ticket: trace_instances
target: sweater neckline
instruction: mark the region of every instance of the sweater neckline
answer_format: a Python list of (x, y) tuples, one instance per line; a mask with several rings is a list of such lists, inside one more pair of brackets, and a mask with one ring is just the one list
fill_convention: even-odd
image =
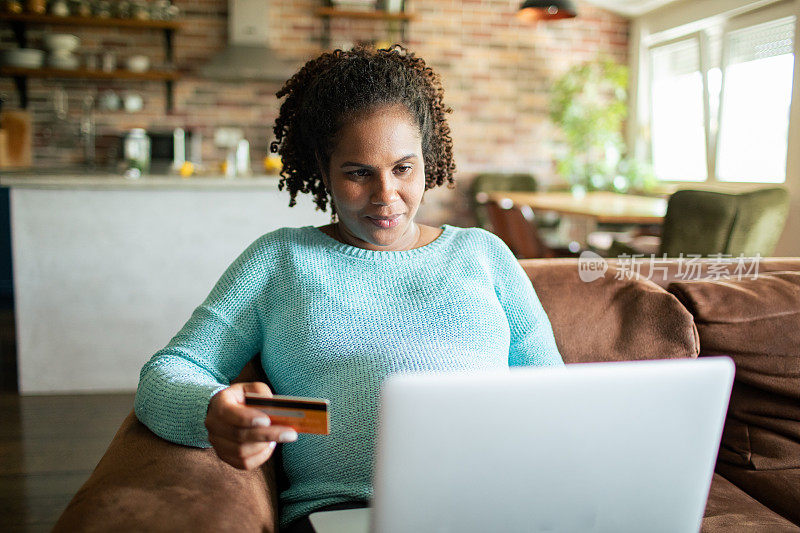
[(308, 234), (315, 240), (335, 252), (362, 259), (375, 260), (400, 260), (433, 253), (444, 246), (451, 240), (456, 228), (449, 225), (445, 224), (440, 227), (443, 231), (438, 237), (429, 243), (423, 246), (409, 250), (391, 251), (368, 250), (343, 243), (337, 240), (323, 232), (316, 226), (306, 226), (304, 229), (308, 230)]

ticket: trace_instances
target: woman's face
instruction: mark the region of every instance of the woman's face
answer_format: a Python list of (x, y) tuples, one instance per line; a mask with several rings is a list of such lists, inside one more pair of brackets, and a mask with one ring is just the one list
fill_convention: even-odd
[(425, 178), (421, 134), (411, 114), (401, 104), (379, 108), (360, 115), (342, 127), (338, 133), (337, 143), (331, 155), (329, 169), (325, 181), (339, 217), (338, 230), (341, 239), (347, 243), (364, 249), (394, 251), (414, 248), (420, 232), (413, 222), (425, 189)]

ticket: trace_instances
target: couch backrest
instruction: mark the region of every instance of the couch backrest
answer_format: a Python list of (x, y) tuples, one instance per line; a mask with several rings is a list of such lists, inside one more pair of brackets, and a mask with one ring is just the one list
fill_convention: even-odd
[(736, 365), (736, 374), (721, 443), (716, 470), (760, 502), (800, 525), (800, 271), (764, 273), (757, 278), (729, 278), (717, 281), (689, 281), (673, 283), (669, 288), (693, 313), (700, 337), (701, 356), (724, 354), (732, 357)]
[(576, 259), (547, 259), (543, 260), (524, 260), (520, 262), (530, 279), (551, 322), (560, 352), (566, 363), (696, 357), (699, 350), (697, 334), (691, 315), (676, 298), (657, 285), (645, 279), (624, 279), (613, 266), (599, 279), (586, 282), (581, 280)]
[(719, 459), (759, 470), (790, 468), (800, 468), (800, 272), (775, 272), (763, 274), (756, 279), (675, 282), (668, 289), (677, 296), (692, 313), (701, 339), (701, 356), (730, 355), (736, 364), (736, 379)]

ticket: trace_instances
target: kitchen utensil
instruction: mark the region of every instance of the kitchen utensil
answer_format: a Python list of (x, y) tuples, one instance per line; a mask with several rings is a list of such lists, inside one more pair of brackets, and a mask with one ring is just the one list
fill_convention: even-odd
[(17, 169), (30, 167), (32, 163), (32, 129), (31, 114), (26, 111), (16, 110), (0, 111), (0, 123), (5, 136), (3, 147), (0, 151), (0, 169)]
[(41, 68), (44, 61), (45, 53), (41, 50), (26, 48), (20, 48), (0, 51), (0, 65), (12, 67), (27, 68)]

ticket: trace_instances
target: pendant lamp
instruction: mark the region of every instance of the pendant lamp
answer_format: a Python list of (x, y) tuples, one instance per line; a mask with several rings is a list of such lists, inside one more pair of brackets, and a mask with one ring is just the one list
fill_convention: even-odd
[(566, 18), (572, 18), (577, 16), (577, 12), (573, 0), (525, 0), (520, 6), (519, 10), (516, 15), (520, 20), (527, 22), (537, 22), (543, 20), (554, 20)]

